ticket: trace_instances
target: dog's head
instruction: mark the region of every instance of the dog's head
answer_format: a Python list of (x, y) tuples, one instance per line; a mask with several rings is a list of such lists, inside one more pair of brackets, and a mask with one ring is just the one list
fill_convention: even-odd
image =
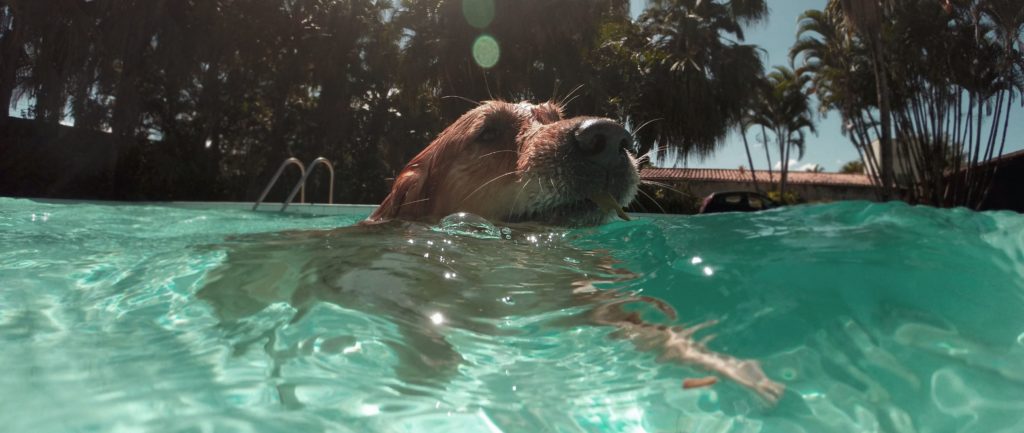
[(371, 222), (399, 219), (421, 221), (435, 221), (456, 212), (469, 212), (496, 222), (532, 222), (572, 226), (601, 224), (617, 215), (626, 217), (621, 208), (631, 201), (636, 193), (639, 179), (635, 160), (627, 150), (631, 145), (631, 135), (619, 124), (609, 119), (592, 117), (564, 118), (560, 107), (553, 103), (535, 104), (488, 101), (463, 115), (445, 130), (425, 149), (408, 163), (396, 179), (390, 194), (369, 218)]

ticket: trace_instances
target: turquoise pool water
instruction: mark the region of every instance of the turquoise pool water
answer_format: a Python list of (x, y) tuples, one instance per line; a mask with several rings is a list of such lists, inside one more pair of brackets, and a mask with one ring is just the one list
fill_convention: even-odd
[[(454, 227), (404, 226), (370, 231), (329, 229), (353, 224), (359, 217), (320, 217), (130, 205), (54, 204), (0, 197), (0, 430), (15, 432), (637, 432), (1024, 432), (1024, 215), (943, 210), (894, 204), (847, 203), (786, 208), (763, 213), (649, 218), (572, 231), (476, 231), (466, 224)], [(760, 360), (766, 374), (787, 387), (775, 406), (726, 379), (708, 388), (682, 389), (681, 380), (707, 374), (690, 366), (658, 362), (655, 354), (608, 335), (614, 330), (571, 320), (587, 308), (567, 294), (593, 279), (607, 293), (637, 293), (666, 300), (679, 312), (675, 323), (645, 305), (634, 306), (650, 322), (691, 325), (717, 318), (718, 324), (699, 334), (717, 336), (707, 347), (740, 358)]]

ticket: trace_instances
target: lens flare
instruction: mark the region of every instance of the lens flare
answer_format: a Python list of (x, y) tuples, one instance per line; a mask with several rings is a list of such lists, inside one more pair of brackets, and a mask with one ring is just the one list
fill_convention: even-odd
[(500, 48), (497, 40), (491, 36), (485, 34), (476, 39), (472, 47), (473, 58), (478, 65), (484, 68), (490, 68), (494, 66), (498, 63), (500, 56)]
[(466, 20), (471, 26), (482, 29), (488, 26), (493, 20), (495, 13), (495, 6), (493, 0), (463, 0), (462, 5), (463, 14)]

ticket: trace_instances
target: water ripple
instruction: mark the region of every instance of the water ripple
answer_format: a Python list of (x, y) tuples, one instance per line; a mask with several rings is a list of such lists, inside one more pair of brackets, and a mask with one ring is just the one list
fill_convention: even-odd
[[(151, 206), (64, 205), (0, 198), (0, 352), (1, 424), (12, 431), (304, 431), (665, 432), (688, 431), (761, 432), (879, 431), (1015, 432), (1024, 430), (1024, 320), (1024, 218), (1014, 214), (949, 211), (895, 204), (848, 203), (785, 208), (763, 213), (639, 219), (581, 231), (499, 226), (462, 216), (443, 226), (391, 225), (354, 232), (329, 230), (357, 219), (293, 217), (230, 211), (200, 211)], [(699, 335), (713, 350), (760, 361), (767, 375), (788, 387), (778, 406), (767, 406), (748, 390), (724, 379), (710, 388), (682, 389), (681, 380), (708, 375), (693, 366), (657, 363), (657, 357), (585, 319), (595, 300), (579, 294), (617, 298), (643, 295), (663, 299), (680, 314), (676, 321), (644, 302), (629, 307), (645, 320), (662, 325), (692, 325), (715, 319), (719, 324)]]

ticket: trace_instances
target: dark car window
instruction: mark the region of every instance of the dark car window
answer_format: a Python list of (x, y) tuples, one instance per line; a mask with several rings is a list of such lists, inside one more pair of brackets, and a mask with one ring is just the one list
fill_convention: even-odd
[(769, 199), (759, 193), (738, 191), (736, 192), (724, 192), (712, 194), (706, 198), (702, 207), (699, 212), (704, 213), (731, 212), (742, 212), (759, 211), (773, 208), (776, 205)]

